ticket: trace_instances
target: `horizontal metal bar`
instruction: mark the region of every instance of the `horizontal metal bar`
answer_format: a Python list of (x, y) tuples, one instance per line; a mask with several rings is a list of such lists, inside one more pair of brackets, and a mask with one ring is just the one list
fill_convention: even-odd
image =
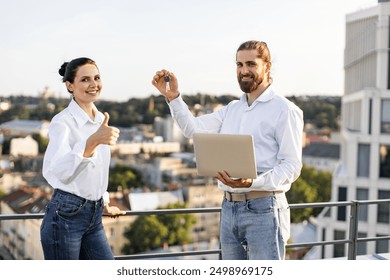
[(360, 242), (374, 241), (383, 240), (390, 240), (390, 235), (388, 236), (382, 236), (370, 237), (358, 238), (357, 241)]
[(0, 221), (3, 220), (16, 220), (33, 219), (41, 219), (44, 217), (44, 213), (39, 213), (37, 214), (0, 214)]
[(379, 200), (357, 200), (353, 202), (355, 202), (362, 205), (365, 204), (363, 205), (374, 204), (379, 204), (390, 203), (390, 199), (381, 199)]
[(190, 251), (178, 252), (160, 253), (142, 254), (126, 255), (117, 256), (114, 258), (118, 260), (139, 259), (162, 258), (184, 256), (205, 255), (218, 254), (220, 254), (221, 250), (220, 249), (216, 249), (214, 250), (208, 250)]
[(173, 209), (159, 209), (155, 210), (137, 211), (129, 210), (131, 211), (126, 211), (126, 215), (132, 216), (137, 215), (135, 216), (144, 215), (151, 215), (172, 214), (178, 214), (199, 213), (208, 213), (219, 212), (221, 211), (221, 207), (215, 207), (211, 208), (193, 208)]
[[(155, 215), (168, 214), (175, 214), (198, 213), (217, 213), (221, 211), (221, 207), (211, 207), (207, 208), (194, 208), (172, 209), (160, 209), (154, 210), (136, 211), (132, 210), (126, 211), (125, 217), (126, 216)], [(354, 203), (365, 204), (373, 204), (390, 203), (390, 199), (383, 199), (379, 200), (362, 200), (354, 201), (332, 202), (304, 203), (294, 204), (289, 205), (290, 209), (303, 208), (322, 207), (345, 206), (349, 206)], [(9, 220), (32, 219), (42, 219), (45, 213), (36, 213), (34, 214), (0, 214), (0, 220)]]
[(339, 202), (327, 202), (309, 203), (303, 203), (291, 204), (288, 206), (292, 209), (297, 208), (309, 208), (322, 207), (341, 206), (349, 206), (353, 204), (353, 202), (349, 201), (341, 201)]
[(325, 241), (314, 242), (300, 243), (288, 244), (287, 243), (286, 248), (305, 247), (309, 247), (323, 245), (329, 245), (340, 244), (344, 244), (351, 243), (351, 241), (347, 239), (345, 239), (341, 240)]

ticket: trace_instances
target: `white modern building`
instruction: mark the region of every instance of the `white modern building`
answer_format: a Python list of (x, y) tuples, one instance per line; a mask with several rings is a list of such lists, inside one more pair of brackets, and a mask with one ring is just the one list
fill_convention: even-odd
[(176, 142), (183, 143), (187, 142), (181, 131), (179, 127), (170, 115), (169, 115), (165, 117), (156, 117), (154, 123), (154, 130), (156, 133), (156, 135), (162, 136), (165, 142)]
[[(332, 201), (373, 200), (390, 198), (390, 60), (390, 0), (378, 1), (377, 5), (366, 9), (357, 11), (346, 16), (346, 35), (344, 61), (345, 83), (344, 94), (342, 100), (342, 112), (340, 165), (334, 174), (332, 185)], [(358, 220), (358, 237), (377, 237), (390, 235), (390, 207), (387, 203), (377, 205), (361, 205)], [(322, 213), (318, 230), (318, 240), (328, 240), (348, 239), (349, 233), (349, 219), (351, 208), (345, 207), (331, 207)], [(357, 255), (384, 253), (390, 252), (389, 240), (358, 242)], [(340, 244), (325, 246), (318, 253), (320, 259), (347, 256), (347, 245)]]
[(34, 134), (38, 134), (46, 138), (48, 134), (48, 128), (50, 123), (48, 121), (30, 120), (12, 120), (7, 122), (0, 124), (0, 130), (4, 136), (11, 137), (24, 137), (28, 135)]
[(15, 156), (13, 157), (23, 156), (30, 157), (34, 157), (38, 156), (39, 152), (39, 145), (37, 141), (33, 139), (31, 135), (27, 135), (26, 137), (17, 138), (13, 138), (10, 143), (10, 155)]

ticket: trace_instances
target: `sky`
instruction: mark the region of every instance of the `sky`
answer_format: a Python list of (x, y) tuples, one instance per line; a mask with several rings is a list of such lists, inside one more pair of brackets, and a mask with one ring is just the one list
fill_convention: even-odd
[(343, 56), (345, 43), (345, 19), (347, 14), (377, 5), (377, 0), (162, 0), (68, 0), (64, 1), (46, 0), (0, 0), (0, 96), (20, 95), (37, 96), (47, 87), (59, 97), (68, 97), (65, 86), (61, 81), (58, 70), (62, 63), (78, 57), (89, 57), (97, 62), (103, 83), (102, 99), (122, 102), (132, 98), (143, 98), (159, 94), (150, 81), (157, 70), (168, 69), (178, 77), (180, 92), (184, 94), (206, 93), (216, 95), (230, 94), (237, 96), (241, 95), (236, 76), (235, 55), (239, 45), (246, 40), (258, 40), (267, 42), (271, 52), (273, 86), (283, 96), (302, 95), (342, 95), (344, 86)]

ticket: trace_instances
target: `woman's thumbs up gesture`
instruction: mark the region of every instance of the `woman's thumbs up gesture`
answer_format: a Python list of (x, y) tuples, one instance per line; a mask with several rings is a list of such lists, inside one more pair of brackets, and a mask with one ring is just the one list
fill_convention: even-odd
[(104, 113), (105, 117), (100, 127), (96, 133), (95, 134), (100, 145), (101, 144), (115, 145), (117, 140), (119, 136), (119, 129), (116, 128), (108, 125), (109, 118), (109, 114), (106, 112)]
[(119, 129), (108, 125), (109, 117), (109, 115), (106, 111), (104, 114), (105, 117), (101, 125), (98, 130), (87, 139), (86, 148), (85, 147), (84, 157), (88, 157), (92, 156), (96, 149), (98, 145), (102, 144), (111, 145), (115, 145), (120, 133)]

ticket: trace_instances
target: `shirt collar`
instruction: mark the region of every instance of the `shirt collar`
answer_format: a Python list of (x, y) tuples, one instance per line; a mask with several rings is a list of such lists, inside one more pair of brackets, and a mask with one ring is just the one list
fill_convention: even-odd
[(92, 121), (84, 110), (78, 105), (76, 101), (73, 98), (68, 106), (70, 112), (76, 121), (78, 126), (81, 127), (87, 123), (87, 122), (96, 123), (102, 123), (103, 120), (102, 115), (97, 109), (95, 105), (93, 104), (94, 109), (96, 113), (95, 120)]
[[(275, 93), (271, 85), (255, 100), (254, 101), (252, 105), (253, 107), (253, 104), (261, 102), (261, 103), (270, 101), (274, 97)], [(241, 97), (240, 100), (246, 103), (247, 103), (247, 97), (245, 92)]]

